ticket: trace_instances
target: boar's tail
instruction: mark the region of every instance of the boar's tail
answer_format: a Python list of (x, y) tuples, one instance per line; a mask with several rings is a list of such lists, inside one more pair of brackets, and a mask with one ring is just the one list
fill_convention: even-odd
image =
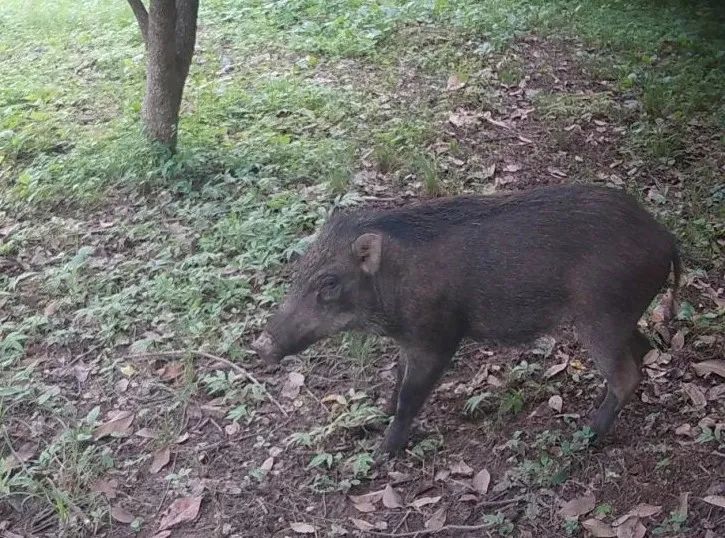
[(677, 300), (677, 295), (680, 284), (682, 268), (680, 252), (678, 247), (676, 244), (673, 248), (672, 257), (673, 287), (670, 296), (669, 312), (671, 317), (675, 317), (678, 313), (679, 307)]

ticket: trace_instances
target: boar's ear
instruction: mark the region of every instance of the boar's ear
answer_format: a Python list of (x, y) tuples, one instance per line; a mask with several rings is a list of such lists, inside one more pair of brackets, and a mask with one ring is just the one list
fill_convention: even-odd
[(375, 274), (379, 268), (381, 260), (382, 238), (380, 235), (372, 233), (366, 233), (357, 237), (352, 246), (353, 253), (357, 257), (363, 272), (370, 275)]

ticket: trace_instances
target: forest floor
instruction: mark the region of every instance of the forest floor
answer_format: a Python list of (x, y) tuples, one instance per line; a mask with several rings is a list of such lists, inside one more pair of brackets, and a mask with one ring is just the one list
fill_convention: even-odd
[[(725, 535), (725, 196), (723, 21), (715, 2), (489, 0), (413, 1), (202, 1), (198, 45), (185, 93), (177, 155), (169, 156), (148, 146), (138, 134), (144, 72), (143, 46), (130, 10), (123, 1), (7, 1), (0, 6), (0, 536), (278, 537), (299, 536), (720, 536)], [(467, 343), (421, 413), (406, 454), (376, 468), (371, 457), (388, 419), (380, 409), (392, 389), (397, 348), (385, 338), (339, 335), (268, 371), (248, 348), (284, 292), (289, 262), (334, 206), (401, 204), (423, 198), (464, 193), (484, 194), (566, 182), (589, 182), (628, 190), (677, 235), (682, 245), (685, 268), (677, 319), (660, 323), (656, 300), (640, 324), (656, 349), (647, 356), (644, 381), (604, 442), (591, 446), (586, 420), (605, 385), (570, 329), (514, 350)]]

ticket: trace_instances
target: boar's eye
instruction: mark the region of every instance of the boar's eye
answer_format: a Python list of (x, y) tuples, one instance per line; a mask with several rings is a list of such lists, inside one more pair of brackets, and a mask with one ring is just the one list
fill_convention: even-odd
[(318, 297), (322, 302), (329, 302), (335, 300), (339, 297), (341, 288), (339, 278), (335, 275), (329, 274), (322, 277), (319, 282)]

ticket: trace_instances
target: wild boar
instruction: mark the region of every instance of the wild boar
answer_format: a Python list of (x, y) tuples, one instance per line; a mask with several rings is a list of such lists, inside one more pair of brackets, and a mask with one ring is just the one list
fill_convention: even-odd
[(389, 336), (401, 346), (397, 383), (390, 403), (394, 416), (379, 450), (393, 454), (405, 446), (413, 419), (443, 373), (463, 338), (513, 345), (528, 342), (565, 324), (573, 324), (578, 337), (607, 381), (607, 393), (592, 418), (591, 427), (599, 438), (605, 434), (640, 382), (642, 358), (651, 347), (647, 338), (637, 329), (638, 320), (674, 270), (674, 290), (679, 286), (680, 262), (675, 238), (632, 198), (622, 192), (599, 186), (572, 185), (543, 187), (521, 192), (479, 197), (472, 196), (441, 198), (387, 211), (366, 209), (333, 213), (301, 260), (288, 295), (252, 347), (269, 363), (301, 351), (317, 341), (340, 331), (357, 330)]

